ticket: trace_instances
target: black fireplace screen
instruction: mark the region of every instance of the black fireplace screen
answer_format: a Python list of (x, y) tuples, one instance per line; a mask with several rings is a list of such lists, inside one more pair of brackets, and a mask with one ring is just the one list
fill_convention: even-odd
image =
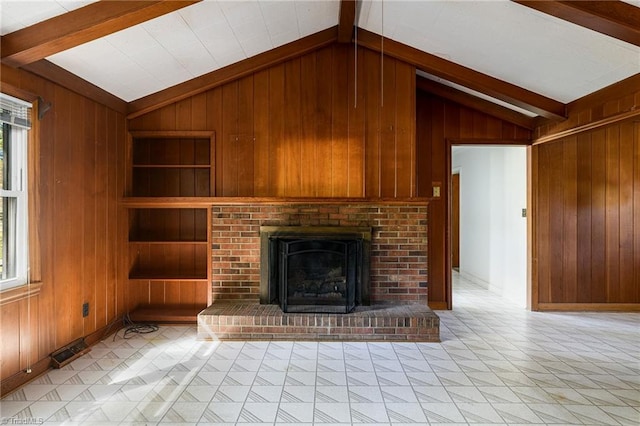
[(359, 305), (369, 305), (369, 280), (371, 228), (363, 227), (337, 227), (261, 226), (261, 275), (260, 298), (261, 303), (280, 305), (284, 312), (333, 313), (348, 313)]
[(358, 242), (353, 240), (293, 239), (277, 239), (273, 243), (277, 245), (278, 259), (279, 300), (284, 312), (339, 312), (348, 313), (355, 307), (358, 266), (360, 255), (358, 248)]

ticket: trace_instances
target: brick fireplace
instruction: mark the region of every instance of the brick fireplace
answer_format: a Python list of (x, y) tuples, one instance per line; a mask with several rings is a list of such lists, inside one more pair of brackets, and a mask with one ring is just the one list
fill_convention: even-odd
[(275, 205), (257, 204), (237, 206), (216, 206), (212, 208), (212, 300), (260, 300), (260, 226), (301, 226), (372, 227), (371, 254), (371, 303), (427, 303), (428, 292), (427, 249), (427, 205), (367, 204), (363, 203), (330, 205), (314, 204), (297, 204)]
[[(271, 338), (285, 332), (300, 339), (336, 339), (437, 340), (439, 323), (438, 318), (427, 308), (428, 286), (427, 255), (427, 206), (414, 204), (374, 203), (317, 204), (313, 203), (285, 204), (268, 204), (257, 203), (252, 204), (212, 206), (212, 281), (211, 286), (213, 305), (199, 315), (199, 338), (210, 338), (213, 333), (218, 338)], [(351, 314), (312, 314), (300, 313), (284, 314), (277, 305), (260, 305), (261, 287), (261, 242), (260, 227), (364, 227), (371, 228), (369, 286), (370, 307), (359, 307)]]

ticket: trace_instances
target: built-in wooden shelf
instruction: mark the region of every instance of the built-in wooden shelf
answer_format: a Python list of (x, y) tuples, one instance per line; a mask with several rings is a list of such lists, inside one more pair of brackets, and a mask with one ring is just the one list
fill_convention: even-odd
[[(211, 298), (209, 288), (211, 249), (209, 242), (210, 224), (210, 204), (202, 201), (211, 198), (214, 186), (215, 141), (213, 132), (131, 132), (129, 142), (129, 165), (126, 178), (128, 199), (122, 203), (129, 211), (129, 281), (140, 307), (130, 314), (133, 320), (160, 322), (196, 322), (197, 313), (208, 305)], [(150, 203), (143, 200), (151, 199), (163, 201)]]
[(433, 200), (440, 200), (440, 198), (419, 197), (396, 199), (374, 198), (318, 198), (296, 197), (124, 197), (121, 202), (124, 207), (131, 208), (145, 208), (149, 209), (162, 208), (206, 208), (217, 205), (237, 205), (258, 204), (262, 203), (275, 205), (290, 204), (294, 203), (299, 204), (334, 204), (357, 203), (379, 203), (391, 205), (405, 205), (414, 203), (419, 205), (423, 205)]
[(144, 305), (138, 307), (129, 314), (130, 319), (135, 322), (171, 323), (196, 323), (198, 315), (206, 306), (191, 306), (169, 305)]
[(187, 169), (194, 168), (200, 168), (207, 169), (211, 167), (209, 164), (134, 164), (132, 168), (155, 168), (159, 169), (174, 168), (183, 168)]
[(144, 245), (148, 244), (155, 245), (206, 245), (209, 243), (206, 241), (198, 241), (170, 240), (154, 241), (144, 240), (146, 241), (140, 240), (130, 240), (129, 243), (133, 245)]
[(129, 280), (140, 281), (166, 281), (203, 282), (207, 281), (207, 276), (196, 275), (186, 276), (188, 275), (180, 276), (175, 276), (156, 274), (132, 271), (129, 276)]

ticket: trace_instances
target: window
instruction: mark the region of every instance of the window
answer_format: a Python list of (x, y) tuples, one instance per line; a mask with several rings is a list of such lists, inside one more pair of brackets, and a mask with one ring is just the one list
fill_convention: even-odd
[(0, 139), (0, 250), (0, 290), (16, 287), (27, 283), (28, 269), (28, 198), (27, 190), (28, 186), (27, 175), (27, 136), (29, 125), (30, 104), (0, 93), (0, 122), (1, 126)]

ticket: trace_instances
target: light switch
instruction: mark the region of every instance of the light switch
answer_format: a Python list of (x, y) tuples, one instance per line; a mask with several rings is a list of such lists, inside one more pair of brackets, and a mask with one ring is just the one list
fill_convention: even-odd
[(440, 186), (434, 186), (433, 189), (433, 197), (437, 198), (440, 197)]

